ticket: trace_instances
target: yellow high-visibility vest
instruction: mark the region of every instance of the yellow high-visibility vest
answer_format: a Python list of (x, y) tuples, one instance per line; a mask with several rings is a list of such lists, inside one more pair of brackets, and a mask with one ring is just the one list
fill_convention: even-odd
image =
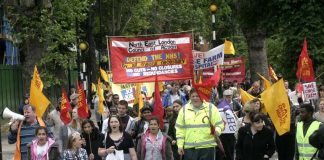
[(208, 119), (209, 117), (211, 124), (215, 125), (215, 130), (220, 134), (224, 127), (224, 123), (218, 110), (214, 105), (210, 103), (204, 102), (203, 103), (200, 109), (195, 109), (191, 103), (192, 102), (188, 102), (180, 111), (175, 125), (176, 131), (177, 144), (179, 148), (189, 149), (190, 148), (208, 148), (216, 146), (216, 143), (214, 139), (213, 135), (210, 134), (211, 130), (210, 129), (210, 125)]
[(297, 125), (297, 129), (296, 138), (299, 155), (299, 160), (310, 160), (314, 154), (317, 150), (317, 149), (312, 146), (309, 142), (309, 138), (312, 133), (317, 130), (318, 130), (321, 123), (317, 121), (313, 121), (306, 133), (304, 137), (303, 124), (303, 122), (298, 122)]

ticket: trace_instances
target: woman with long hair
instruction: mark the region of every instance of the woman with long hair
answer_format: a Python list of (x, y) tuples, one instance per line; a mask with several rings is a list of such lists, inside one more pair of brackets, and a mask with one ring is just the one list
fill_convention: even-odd
[(60, 160), (59, 146), (58, 145), (53, 139), (48, 137), (48, 132), (46, 128), (47, 127), (40, 126), (35, 130), (35, 134), (36, 138), (32, 141), (32, 143), (28, 145), (28, 160)]
[(123, 133), (123, 128), (121, 120), (117, 115), (111, 115), (108, 121), (108, 125), (107, 132), (105, 136), (104, 143), (99, 147), (98, 152), (99, 156), (104, 157), (108, 156), (109, 154), (113, 154), (118, 151), (118, 152), (122, 151), (124, 155), (124, 160), (137, 160), (137, 158), (132, 138), (128, 133), (124, 132)]
[(236, 146), (236, 160), (259, 160), (268, 159), (272, 156), (275, 151), (275, 147), (273, 135), (272, 131), (266, 127), (264, 127), (264, 124), (263, 119), (264, 115), (262, 113), (252, 112), (251, 111), (250, 116), (251, 124), (248, 124), (238, 130), (238, 138)]
[(69, 136), (67, 149), (63, 151), (63, 160), (88, 160), (87, 150), (86, 152), (86, 150), (82, 148), (83, 140), (82, 141), (81, 136), (78, 132), (74, 132)]
[(149, 121), (149, 130), (141, 136), (141, 137), (137, 144), (137, 149), (138, 159), (141, 160), (153, 160), (151, 159), (158, 160), (173, 160), (173, 155), (171, 145), (171, 140), (168, 136), (161, 132), (162, 131), (158, 128), (160, 127), (160, 123), (159, 119), (155, 116), (153, 116)]
[(101, 158), (98, 154), (98, 149), (101, 145), (103, 140), (104, 140), (104, 136), (103, 134), (99, 132), (98, 128), (95, 126), (93, 121), (89, 119), (87, 119), (82, 122), (82, 136), (85, 140), (85, 145), (83, 145), (83, 148), (86, 149), (86, 150), (88, 154), (89, 160), (101, 160)]

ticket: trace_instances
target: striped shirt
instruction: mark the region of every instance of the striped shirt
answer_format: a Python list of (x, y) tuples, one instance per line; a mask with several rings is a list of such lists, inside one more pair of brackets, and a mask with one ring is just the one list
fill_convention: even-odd
[[(27, 149), (27, 144), (32, 142), (32, 141), (36, 136), (35, 137), (35, 132), (36, 128), (40, 127), (40, 126), (39, 122), (35, 123), (36, 124), (31, 125), (26, 122), (23, 122), (20, 132), (20, 141), (21, 159), (23, 160), (27, 160), (28, 158), (27, 153), (28, 147)], [(13, 131), (10, 130), (8, 137), (8, 142), (9, 144), (13, 144), (16, 143), (17, 139), (17, 130)], [(47, 123), (46, 122), (46, 126), (48, 130), (48, 137), (54, 138), (52, 133)]]

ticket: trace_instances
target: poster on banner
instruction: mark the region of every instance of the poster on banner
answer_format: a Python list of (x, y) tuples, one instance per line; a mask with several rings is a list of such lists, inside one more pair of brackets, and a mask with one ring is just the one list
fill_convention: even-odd
[(194, 51), (193, 52), (194, 70), (198, 70), (203, 69), (212, 68), (216, 65), (219, 64), (219, 65), (223, 64), (224, 60), (224, 44), (222, 44), (206, 52)]
[(309, 83), (304, 83), (303, 86), (303, 90), (304, 96), (307, 101), (313, 99), (318, 99), (318, 93), (317, 89), (316, 82), (311, 82)]
[(228, 81), (232, 82), (235, 80), (240, 83), (243, 83), (245, 79), (245, 69), (244, 58), (242, 57), (238, 57), (240, 58), (235, 58), (225, 59), (223, 64), (221, 67), (223, 75), (224, 80), (228, 80)]
[(111, 55), (111, 62), (113, 75), (113, 83), (127, 83), (150, 82), (154, 82), (155, 78), (155, 75), (159, 75), (159, 81), (174, 80), (187, 79), (191, 79), (193, 75), (192, 68), (192, 40), (190, 34), (167, 34), (163, 35), (148, 37), (127, 38), (121, 37), (114, 37), (109, 39), (109, 48)]
[(236, 117), (235, 117), (233, 112), (229, 109), (228, 109), (226, 110), (225, 111), (225, 112), (220, 110), (220, 114), (224, 122), (224, 131), (222, 133), (226, 134), (227, 133), (235, 133), (237, 128), (237, 121)]
[[(129, 106), (132, 106), (134, 102), (135, 95), (135, 91), (136, 85), (135, 83), (123, 84), (116, 84), (112, 83), (112, 89), (114, 93), (114, 94), (118, 94), (120, 98), (120, 100), (126, 100), (129, 104)], [(147, 97), (151, 97), (153, 92), (154, 92), (154, 82), (150, 82), (152, 83), (143, 83), (141, 87), (141, 92), (142, 90), (145, 94), (146, 92)]]

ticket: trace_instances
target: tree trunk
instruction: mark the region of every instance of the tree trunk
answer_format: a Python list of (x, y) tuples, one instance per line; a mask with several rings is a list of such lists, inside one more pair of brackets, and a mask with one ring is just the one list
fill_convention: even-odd
[(251, 81), (253, 82), (261, 78), (255, 73), (258, 73), (262, 75), (266, 78), (268, 79), (269, 78), (268, 73), (268, 67), (267, 56), (265, 46), (266, 33), (262, 30), (256, 29), (243, 29), (243, 32), (247, 40), (249, 55), (249, 62), (251, 77)]
[(88, 85), (90, 88), (91, 83), (97, 83), (98, 77), (98, 70), (99, 72), (98, 66), (96, 62), (97, 62), (95, 50), (97, 48), (95, 44), (93, 32), (94, 25), (93, 27), (94, 12), (90, 10), (89, 15), (86, 24), (86, 35), (87, 41), (89, 45), (89, 49), (87, 53), (85, 53), (87, 68), (87, 72), (89, 85)]
[[(26, 51), (26, 55), (25, 62), (22, 64), (23, 68), (23, 80), (24, 84), (25, 92), (29, 92), (28, 91), (30, 87), (30, 83), (33, 73), (34, 67), (36, 64), (37, 61), (38, 63), (43, 56), (45, 52), (45, 44), (40, 42), (39, 41), (37, 38), (33, 38), (35, 39), (30, 39), (26, 41), (25, 45)], [(42, 68), (38, 68), (39, 72), (43, 69)]]

